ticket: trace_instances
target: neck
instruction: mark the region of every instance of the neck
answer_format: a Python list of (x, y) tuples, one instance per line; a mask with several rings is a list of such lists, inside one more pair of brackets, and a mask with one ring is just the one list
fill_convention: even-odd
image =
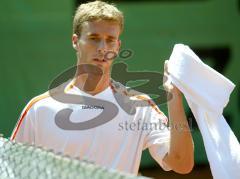
[(92, 95), (94, 95), (103, 91), (108, 87), (109, 87), (110, 81), (110, 75), (108, 74), (97, 75), (95, 74), (84, 74), (80, 75), (76, 75), (73, 81), (73, 85), (77, 87), (81, 90)]

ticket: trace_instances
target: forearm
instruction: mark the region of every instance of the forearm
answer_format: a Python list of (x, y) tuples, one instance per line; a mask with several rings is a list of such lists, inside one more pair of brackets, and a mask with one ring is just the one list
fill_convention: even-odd
[(175, 171), (179, 173), (188, 173), (192, 169), (194, 162), (194, 153), (193, 142), (190, 130), (185, 113), (183, 105), (182, 96), (182, 95), (177, 93), (173, 93), (173, 97), (168, 103), (168, 108), (170, 123), (170, 147), (168, 155), (168, 161)]

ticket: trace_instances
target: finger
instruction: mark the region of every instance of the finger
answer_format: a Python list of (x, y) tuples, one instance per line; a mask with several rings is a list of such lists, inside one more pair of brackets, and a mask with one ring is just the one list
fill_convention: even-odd
[(166, 82), (168, 79), (168, 77), (166, 73), (164, 73), (163, 78), (163, 83), (167, 83)]
[(169, 74), (168, 69), (168, 60), (165, 60), (164, 65), (164, 72), (168, 74)]

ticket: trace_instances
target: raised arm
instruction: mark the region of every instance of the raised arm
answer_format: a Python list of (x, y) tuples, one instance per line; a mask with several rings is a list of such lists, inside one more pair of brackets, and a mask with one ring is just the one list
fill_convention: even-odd
[(167, 62), (166, 60), (164, 67), (164, 74), (167, 80), (165, 80), (164, 85), (165, 89), (169, 91), (168, 92), (172, 94), (172, 98), (168, 103), (168, 109), (170, 125), (170, 146), (168, 154), (164, 157), (163, 161), (176, 172), (179, 173), (184, 174), (189, 173), (192, 169), (194, 165), (194, 146), (190, 130), (185, 113), (183, 105), (183, 96), (179, 90), (169, 81), (168, 76), (169, 75), (167, 69)]

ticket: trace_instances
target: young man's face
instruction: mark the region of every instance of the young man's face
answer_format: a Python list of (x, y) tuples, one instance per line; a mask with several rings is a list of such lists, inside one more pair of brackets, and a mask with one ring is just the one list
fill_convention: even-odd
[(109, 73), (110, 75), (110, 70), (113, 59), (112, 58), (114, 55), (115, 57), (118, 52), (120, 47), (120, 42), (119, 38), (120, 32), (120, 27), (117, 22), (103, 20), (100, 20), (96, 21), (92, 21), (84, 22), (82, 26), (81, 37), (76, 37), (78, 36), (74, 34), (72, 39), (76, 49), (78, 53), (78, 65), (85, 64), (92, 64), (97, 66), (101, 68), (101, 70), (105, 73)]

